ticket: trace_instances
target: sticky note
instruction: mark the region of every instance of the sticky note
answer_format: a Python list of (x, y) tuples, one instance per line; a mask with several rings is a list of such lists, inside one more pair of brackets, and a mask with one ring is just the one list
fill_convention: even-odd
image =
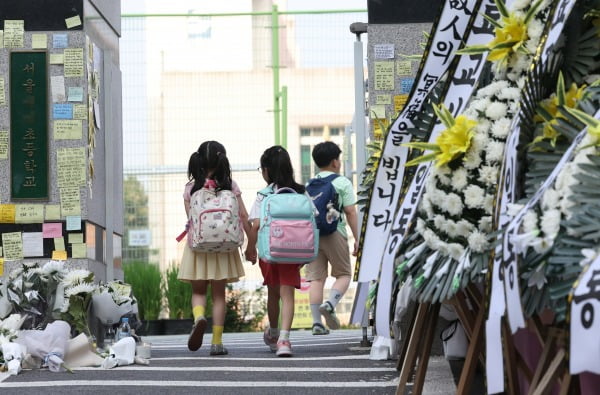
[(83, 88), (81, 87), (69, 87), (68, 90), (68, 99), (66, 99), (70, 102), (82, 102), (83, 100)]
[(59, 251), (63, 251), (65, 250), (65, 246), (64, 239), (63, 237), (56, 237), (58, 238), (54, 238), (54, 240), (55, 250)]
[(81, 19), (79, 15), (75, 15), (75, 16), (68, 18), (65, 19), (65, 22), (67, 29), (73, 28), (81, 25)]
[(4, 258), (0, 258), (0, 276), (3, 276), (4, 270)]
[(8, 159), (9, 138), (9, 134), (8, 131), (0, 131), (0, 159)]
[(50, 204), (45, 206), (45, 220), (59, 220), (61, 219), (60, 212), (60, 205), (57, 204), (51, 205)]
[(12, 204), (0, 204), (0, 223), (15, 223), (16, 205)]
[(50, 56), (49, 63), (51, 64), (60, 65), (64, 63), (64, 55), (61, 53), (51, 53)]
[(43, 239), (44, 238), (58, 238), (62, 237), (62, 223), (43, 223), (42, 228)]
[(39, 204), (17, 204), (15, 210), (15, 223), (29, 224), (34, 223), (42, 223), (44, 216), (43, 205)]
[(67, 260), (67, 252), (64, 250), (54, 250), (52, 253), (52, 260)]
[(86, 244), (82, 243), (76, 243), (71, 245), (72, 257), (73, 258), (86, 258), (87, 254), (87, 249)]
[(46, 49), (47, 47), (47, 35), (45, 34), (39, 33), (36, 33), (32, 34), (32, 49)]
[(53, 118), (56, 119), (72, 119), (73, 117), (73, 105), (69, 103), (57, 103), (53, 104)]
[(68, 236), (68, 243), (73, 244), (80, 244), (84, 242), (83, 239), (83, 233), (69, 233)]
[(53, 34), (53, 47), (56, 48), (67, 48), (68, 44), (68, 35), (63, 33), (59, 34)]
[(67, 216), (66, 219), (66, 229), (67, 231), (76, 230), (80, 230), (81, 228), (81, 216)]

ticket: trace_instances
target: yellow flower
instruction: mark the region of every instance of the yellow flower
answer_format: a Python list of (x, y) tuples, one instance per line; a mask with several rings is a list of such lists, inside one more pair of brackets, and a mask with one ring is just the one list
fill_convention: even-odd
[(508, 57), (522, 47), (524, 43), (528, 38), (527, 31), (527, 26), (523, 18), (518, 17), (511, 13), (506, 17), (502, 16), (501, 19), (500, 26), (495, 28), (495, 37), (487, 46), (490, 50), (488, 57), (488, 61), (500, 61), (502, 65), (508, 63)]
[[(551, 97), (541, 102), (540, 107), (550, 115), (552, 119), (545, 122), (543, 128), (543, 135), (536, 138), (533, 142), (537, 142), (543, 139), (547, 139), (551, 141), (552, 146), (555, 146), (556, 141), (560, 134), (554, 127), (558, 124), (557, 119), (561, 118), (566, 119), (564, 115), (557, 110), (560, 106), (558, 96), (555, 92), (551, 96)], [(586, 85), (579, 87), (573, 82), (568, 91), (564, 92), (565, 100), (564, 106), (570, 108), (576, 108), (577, 104), (584, 96)], [(543, 117), (536, 115), (535, 120), (539, 122), (544, 121)]]
[(467, 152), (471, 145), (471, 141), (474, 135), (473, 130), (477, 123), (476, 121), (470, 119), (463, 115), (459, 115), (455, 120), (454, 125), (442, 132), (436, 139), (436, 144), (440, 150), (436, 156), (436, 166), (440, 167)]

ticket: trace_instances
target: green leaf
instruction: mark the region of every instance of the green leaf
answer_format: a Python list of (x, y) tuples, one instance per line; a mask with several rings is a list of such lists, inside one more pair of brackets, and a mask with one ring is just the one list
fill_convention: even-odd
[(437, 154), (433, 153), (432, 154), (424, 155), (407, 162), (405, 165), (406, 167), (410, 167), (423, 163), (435, 160), (435, 158)]
[(528, 11), (526, 15), (524, 20), (524, 24), (527, 25), (529, 22), (535, 15), (541, 4), (543, 0), (539, 0), (531, 6)]
[(486, 52), (490, 50), (489, 49), (486, 45), (474, 45), (470, 46), (467, 46), (455, 52), (460, 55), (464, 55), (481, 54)]
[(566, 102), (566, 97), (564, 79), (561, 71), (558, 78), (556, 92), (558, 104), (560, 106), (565, 106)]
[(494, 1), (499, 12), (502, 17), (509, 17), (509, 13), (503, 0), (496, 0)]
[(403, 146), (415, 149), (424, 150), (422, 151), (429, 150), (439, 152), (441, 151), (439, 146), (436, 144), (424, 142), (412, 142), (408, 143), (405, 143), (401, 145)]
[(451, 128), (455, 123), (454, 117), (452, 115), (444, 105), (438, 106), (434, 104), (433, 109), (436, 115), (447, 128)]

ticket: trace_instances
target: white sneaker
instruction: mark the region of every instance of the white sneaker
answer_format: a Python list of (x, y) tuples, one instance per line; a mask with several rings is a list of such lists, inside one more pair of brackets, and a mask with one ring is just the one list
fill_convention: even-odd
[(291, 344), (289, 340), (282, 340), (277, 342), (277, 348), (276, 355), (279, 357), (291, 357), (292, 353)]

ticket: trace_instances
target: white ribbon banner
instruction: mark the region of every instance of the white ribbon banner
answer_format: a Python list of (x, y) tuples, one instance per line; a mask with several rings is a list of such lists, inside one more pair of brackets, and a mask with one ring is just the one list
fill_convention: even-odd
[(426, 98), (449, 67), (462, 41), (471, 15), (478, 0), (468, 0), (462, 1), (446, 0), (422, 71), (415, 82), (416, 86), (403, 110), (391, 126), (377, 171), (374, 185), (370, 200), (368, 213), (365, 217), (366, 227), (363, 240), (358, 281), (365, 282), (377, 279), (385, 246), (388, 239), (401, 191), (408, 148), (401, 145), (410, 141), (411, 137), (406, 131), (413, 126), (411, 119), (421, 108)]

